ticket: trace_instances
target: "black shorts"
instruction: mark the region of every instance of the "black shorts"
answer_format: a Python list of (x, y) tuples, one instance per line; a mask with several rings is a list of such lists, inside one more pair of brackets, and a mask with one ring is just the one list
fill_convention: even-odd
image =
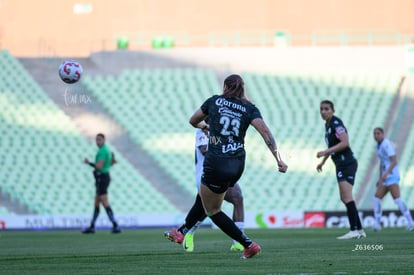
[(108, 173), (103, 173), (94, 171), (93, 173), (95, 178), (96, 194), (97, 195), (105, 195), (107, 194), (107, 190), (109, 186), (110, 182), (110, 174)]
[(211, 190), (215, 193), (221, 193), (225, 192), (228, 188), (234, 186), (236, 182), (240, 179), (244, 170), (245, 162), (245, 156), (234, 158), (222, 158), (212, 155), (207, 155), (204, 162), (203, 167), (203, 174), (201, 179), (201, 183), (207, 186)]
[(351, 184), (352, 185), (354, 185), (355, 177), (358, 166), (358, 164), (357, 160), (354, 161), (345, 165), (341, 165), (337, 164), (336, 167), (336, 175), (338, 183), (341, 182), (345, 181)]

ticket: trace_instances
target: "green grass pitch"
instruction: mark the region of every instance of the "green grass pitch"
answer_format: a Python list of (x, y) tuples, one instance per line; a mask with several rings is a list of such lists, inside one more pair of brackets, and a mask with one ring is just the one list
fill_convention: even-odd
[(401, 228), (387, 228), (377, 233), (367, 232), (368, 236), (365, 240), (336, 240), (335, 237), (346, 232), (346, 229), (247, 229), (246, 234), (262, 246), (262, 253), (252, 259), (240, 260), (241, 252), (230, 252), (231, 240), (219, 230), (202, 228), (195, 234), (195, 251), (191, 253), (184, 252), (181, 246), (170, 242), (163, 237), (163, 229), (124, 230), (121, 234), (113, 235), (107, 230), (99, 230), (93, 235), (83, 235), (78, 231), (0, 231), (0, 274), (264, 274), (268, 275), (273, 274), (414, 274), (414, 232), (406, 232)]

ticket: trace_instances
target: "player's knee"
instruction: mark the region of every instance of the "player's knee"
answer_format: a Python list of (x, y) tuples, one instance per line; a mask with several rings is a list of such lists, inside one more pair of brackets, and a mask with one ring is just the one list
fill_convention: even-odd
[(210, 217), (211, 217), (220, 212), (222, 210), (213, 209), (215, 210), (207, 211), (206, 214), (209, 218)]

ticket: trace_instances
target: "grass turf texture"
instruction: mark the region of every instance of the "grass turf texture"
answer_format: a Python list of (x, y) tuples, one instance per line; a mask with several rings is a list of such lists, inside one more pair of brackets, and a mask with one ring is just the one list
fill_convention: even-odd
[[(240, 260), (241, 252), (230, 252), (231, 241), (219, 230), (199, 229), (195, 236), (195, 250), (192, 254), (184, 252), (181, 246), (170, 242), (163, 237), (163, 229), (124, 230), (121, 234), (113, 235), (107, 230), (98, 230), (94, 235), (84, 235), (77, 231), (0, 231), (0, 274), (7, 274), (414, 274), (414, 232), (406, 232), (401, 228), (392, 228), (376, 233), (368, 231), (368, 238), (363, 240), (335, 240), (336, 236), (346, 233), (345, 229), (249, 229), (245, 232), (262, 246), (262, 254), (247, 260)], [(378, 250), (364, 250), (370, 247)], [(354, 251), (358, 246), (363, 250)]]

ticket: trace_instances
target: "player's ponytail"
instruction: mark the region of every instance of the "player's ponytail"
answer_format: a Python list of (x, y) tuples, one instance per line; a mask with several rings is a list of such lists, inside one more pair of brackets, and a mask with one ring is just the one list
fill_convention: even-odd
[(242, 100), (243, 101), (249, 101), (245, 93), (244, 82), (240, 75), (234, 74), (228, 76), (224, 81), (223, 96), (230, 98), (237, 98)]

